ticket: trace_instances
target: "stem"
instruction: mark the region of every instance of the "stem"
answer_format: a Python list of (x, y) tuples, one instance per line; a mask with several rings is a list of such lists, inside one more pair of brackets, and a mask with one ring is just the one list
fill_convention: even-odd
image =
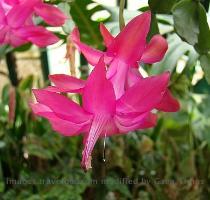
[(41, 51), (41, 57), (40, 55), (41, 62), (42, 72), (44, 81), (47, 81), (48, 80), (49, 70), (49, 65), (48, 61), (47, 50), (45, 49), (46, 50)]
[(9, 78), (13, 86), (16, 87), (18, 84), (18, 79), (16, 69), (17, 69), (16, 60), (16, 59), (13, 52), (10, 52), (6, 54), (6, 61), (9, 74)]
[(81, 79), (85, 79), (83, 80), (87, 79), (89, 73), (89, 69), (88, 64), (84, 56), (81, 54), (80, 57), (80, 67), (81, 65), (80, 69), (79, 67), (81, 75)]
[(71, 76), (75, 76), (76, 78), (76, 71), (75, 60), (75, 56), (76, 48), (74, 44), (72, 42), (69, 36), (67, 39), (67, 44), (66, 51), (67, 49), (66, 58), (67, 58), (69, 62), (70, 74)]
[(100, 140), (99, 140), (93, 153), (93, 169), (92, 178), (97, 181), (98, 184), (95, 185), (94, 191), (95, 191), (94, 195), (94, 199), (104, 199), (106, 195), (106, 190), (104, 189), (104, 185), (100, 182), (103, 181), (105, 179), (106, 175), (106, 166), (104, 162), (102, 162), (101, 155), (101, 154), (103, 150), (103, 142)]
[(71, 48), (71, 53), (69, 58), (70, 72), (71, 76), (72, 76), (76, 77), (76, 73), (75, 60), (75, 52), (76, 50), (75, 45), (74, 47), (72, 43)]
[(210, 0), (201, 0), (201, 5), (202, 3), (205, 9), (207, 13), (209, 9)]
[(124, 17), (123, 15), (125, 6), (126, 0), (120, 0), (119, 16), (119, 25), (121, 32), (122, 30), (125, 26), (125, 22)]

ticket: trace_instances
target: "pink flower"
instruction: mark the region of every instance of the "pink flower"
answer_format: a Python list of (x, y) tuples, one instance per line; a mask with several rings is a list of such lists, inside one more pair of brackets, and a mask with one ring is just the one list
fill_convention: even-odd
[[(117, 99), (121, 97), (124, 94), (125, 90), (134, 84), (139, 80), (143, 78), (137, 69), (139, 62), (149, 63), (149, 64), (157, 62), (161, 60), (164, 56), (166, 52), (168, 47), (167, 42), (161, 35), (155, 35), (147, 45), (146, 38), (149, 31), (151, 16), (151, 12), (146, 12), (131, 20), (117, 36), (115, 37), (112, 36), (103, 24), (100, 25), (100, 30), (107, 48), (106, 52), (99, 51), (88, 46), (80, 41), (79, 31), (76, 27), (72, 32), (71, 37), (72, 40), (87, 59), (89, 63), (95, 66), (101, 56), (104, 55), (105, 61), (109, 66), (107, 74), (107, 78), (112, 82), (115, 92)], [(168, 89), (161, 102), (157, 107), (158, 110), (169, 112), (174, 112), (178, 111), (180, 106), (178, 102), (172, 95)]]
[[(107, 75), (108, 78), (110, 78), (114, 86), (117, 98), (121, 96), (124, 93), (126, 80), (128, 71), (131, 67), (138, 67), (138, 62), (152, 63), (160, 61), (163, 57), (168, 47), (166, 40), (160, 35), (155, 35), (147, 45), (146, 38), (149, 31), (150, 26), (151, 14), (150, 12), (146, 12), (131, 20), (118, 35), (114, 38), (108, 31), (102, 23), (100, 26), (100, 30), (104, 40), (107, 49), (105, 53), (94, 49), (88, 46), (81, 42), (79, 36), (79, 32), (77, 28), (75, 28), (71, 35), (72, 40), (78, 48), (84, 55), (90, 64), (95, 65), (98, 61), (102, 54), (105, 56), (105, 62), (110, 65)], [(124, 82), (124, 84), (118, 84), (119, 79)], [(121, 73), (117, 73), (118, 70)], [(120, 71), (118, 66), (120, 66)]]
[(118, 134), (125, 134), (131, 131), (153, 127), (156, 123), (156, 115), (151, 112), (161, 101), (166, 92), (169, 79), (169, 73), (164, 73), (160, 75), (141, 79), (135, 84), (126, 90), (126, 91), (121, 97), (117, 99), (115, 93), (112, 82), (106, 78), (106, 69), (103, 59), (102, 57), (86, 81), (67, 76), (65, 79), (66, 83), (60, 80), (63, 77), (55, 75), (50, 77), (54, 83), (65, 91), (72, 92), (77, 92), (82, 94), (82, 99), (83, 103), (82, 108), (71, 100), (64, 96), (55, 92), (57, 88), (53, 87), (43, 90), (33, 90), (37, 103), (31, 105), (34, 113), (49, 120), (54, 130), (57, 131), (66, 136), (74, 136), (83, 133), (84, 141), (84, 147), (81, 165), (87, 171), (90, 167), (91, 153), (98, 138)]
[(49, 31), (43, 27), (34, 24), (33, 19), (35, 14), (43, 18), (44, 21), (53, 26), (60, 26), (64, 23), (66, 18), (64, 14), (57, 8), (51, 5), (42, 2), (42, 0), (2, 0), (0, 3), (0, 32), (1, 30), (0, 39), (0, 44), (9, 44), (15, 47), (19, 46), (28, 42), (31, 42), (41, 47), (44, 47), (48, 45), (53, 44), (59, 41), (59, 38)]
[[(129, 22), (122, 32), (114, 38), (102, 24), (100, 29), (107, 47), (106, 52), (101, 52), (90, 47), (80, 41), (79, 32), (76, 27), (70, 36), (72, 40), (87, 59), (95, 67), (87, 80), (81, 80), (70, 76), (59, 74), (50, 76), (51, 81), (56, 85), (51, 86), (43, 90), (34, 90), (37, 103), (31, 105), (35, 114), (48, 119), (55, 130), (66, 136), (74, 136), (83, 133), (84, 139), (84, 147), (81, 165), (87, 171), (91, 166), (91, 154), (95, 144), (99, 138), (119, 134), (125, 134), (131, 131), (153, 127), (156, 123), (156, 115), (152, 113), (153, 108), (169, 112), (176, 112), (179, 108), (179, 102), (173, 97), (168, 89), (169, 73), (167, 72), (160, 75), (143, 78), (138, 70), (138, 62), (154, 63), (162, 59), (167, 49), (167, 43), (164, 38), (158, 35), (154, 36), (147, 45), (146, 38), (149, 30), (150, 18), (150, 11), (138, 16)], [(59, 94), (61, 92), (78, 93), (82, 95), (82, 107), (72, 101), (66, 97)], [(107, 71), (104, 63), (108, 65)]]

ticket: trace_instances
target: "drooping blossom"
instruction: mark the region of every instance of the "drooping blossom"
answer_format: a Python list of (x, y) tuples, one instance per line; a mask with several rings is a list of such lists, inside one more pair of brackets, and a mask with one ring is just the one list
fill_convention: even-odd
[[(156, 115), (151, 112), (161, 101), (167, 90), (168, 83), (170, 74), (168, 72), (155, 76), (140, 79), (137, 83), (127, 89), (121, 97), (117, 99), (112, 82), (106, 77), (106, 68), (102, 57), (99, 61), (86, 81), (67, 76), (65, 80), (68, 81), (64, 84), (59, 80), (62, 76), (51, 76), (51, 79), (65, 91), (81, 93), (83, 105), (81, 106), (64, 96), (54, 91), (49, 91), (50, 89), (39, 90), (41, 89), (32, 90), (38, 103), (31, 104), (34, 113), (49, 120), (54, 130), (65, 136), (74, 136), (82, 133), (84, 140), (84, 149), (83, 149), (81, 166), (87, 171), (91, 166), (91, 153), (98, 138), (118, 134), (125, 134), (131, 131), (153, 127), (156, 123)], [(51, 89), (56, 91), (56, 87)]]
[(39, 16), (47, 23), (52, 26), (60, 26), (64, 24), (66, 17), (60, 10), (52, 5), (47, 4), (39, 0), (2, 0), (0, 3), (0, 32), (1, 30), (0, 39), (0, 44), (9, 44), (15, 47), (19, 46), (26, 43), (31, 42), (35, 44), (40, 47), (44, 47), (55, 43), (59, 41), (59, 38), (42, 26), (36, 25), (34, 22), (34, 17)]
[[(138, 69), (138, 63), (142, 62), (151, 64), (160, 61), (164, 56), (166, 52), (168, 47), (167, 42), (161, 35), (154, 35), (147, 45), (146, 38), (149, 31), (151, 16), (151, 12), (146, 12), (131, 20), (117, 36), (115, 37), (112, 36), (103, 24), (100, 25), (100, 30), (107, 48), (106, 53), (92, 48), (85, 44), (80, 41), (80, 36), (78, 28), (75, 28), (71, 34), (71, 38), (77, 47), (84, 55), (90, 64), (94, 66), (96, 65), (100, 57), (103, 55), (105, 60), (105, 63), (109, 66), (107, 74), (107, 78), (112, 82), (115, 92), (116, 98), (120, 98), (124, 94), (125, 90), (135, 84), (138, 80), (143, 78)], [(179, 103), (172, 95), (168, 88), (161, 102), (156, 109), (167, 112), (175, 112), (179, 110)], [(66, 81), (63, 79), (64, 83)]]

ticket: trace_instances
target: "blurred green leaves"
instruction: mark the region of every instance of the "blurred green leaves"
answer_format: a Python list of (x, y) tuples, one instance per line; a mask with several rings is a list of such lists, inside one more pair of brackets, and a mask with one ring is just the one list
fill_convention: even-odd
[[(196, 0), (180, 0), (176, 1), (171, 0), (166, 2), (166, 1), (153, 0), (149, 0), (149, 6), (153, 13), (158, 13), (167, 14), (172, 13), (174, 22), (174, 31), (178, 34), (181, 39), (194, 47), (194, 48), (200, 56), (201, 65), (208, 83), (210, 83), (210, 72), (209, 68), (210, 68), (209, 62), (210, 40), (210, 31), (209, 26), (207, 20), (207, 16), (206, 11), (200, 1)], [(173, 58), (168, 56), (169, 59), (174, 63)], [(163, 66), (162, 64), (168, 64), (166, 63), (159, 63)], [(181, 47), (177, 47), (177, 49), (180, 48), (183, 50)], [(185, 52), (180, 52), (181, 55)], [(207, 5), (207, 3), (204, 4)], [(171, 67), (168, 68), (171, 69)]]
[(200, 54), (207, 53), (210, 49), (210, 33), (209, 26), (207, 22), (206, 12), (204, 8), (201, 3), (198, 2), (200, 1), (188, 0), (182, 0), (174, 6), (173, 11), (172, 9), (174, 20), (174, 25), (175, 29), (181, 38), (186, 41), (190, 44), (193, 45)]
[(94, 5), (93, 6), (88, 8), (88, 4), (90, 6), (91, 3), (95, 3), (93, 1), (89, 0), (82, 0), (84, 1), (78, 0), (74, 0), (74, 1), (70, 3), (70, 12), (73, 20), (79, 28), (81, 36), (81, 40), (86, 42), (96, 47), (96, 48), (100, 48), (101, 47), (102, 39), (100, 34), (98, 30), (99, 30), (99, 23), (95, 21), (92, 20), (92, 18), (93, 14), (104, 9), (101, 5), (98, 4)]
[(149, 5), (151, 9), (153, 12), (154, 13), (170, 13), (171, 9), (175, 3), (177, 1), (175, 0), (169, 0), (165, 1), (159, 0), (149, 0)]
[(205, 54), (207, 55), (202, 55), (200, 58), (201, 65), (203, 70), (204, 70), (205, 74), (205, 76), (209, 84), (210, 84), (210, 54)]
[(183, 0), (185, 1), (181, 1), (174, 6), (173, 11), (174, 23), (174, 27), (176, 31), (182, 39), (186, 41), (190, 44), (193, 45), (197, 44), (198, 40), (199, 30), (199, 25), (198, 10), (199, 2), (198, 2), (191, 0)]
[(200, 4), (199, 3), (198, 10), (199, 26), (199, 28), (198, 43), (195, 47), (197, 51), (201, 54), (204, 54), (209, 52), (210, 50), (210, 32), (209, 25), (207, 21), (207, 18), (206, 13), (204, 7)]
[(206, 79), (204, 78), (202, 78), (202, 79), (198, 81), (196, 85), (193, 87), (193, 91), (194, 93), (203, 94), (210, 94), (210, 85), (208, 84)]
[(172, 9), (174, 20), (174, 25), (175, 29), (181, 38), (185, 41), (194, 46), (196, 50), (201, 56), (200, 60), (202, 68), (203, 68), (207, 80), (210, 84), (210, 72), (209, 57), (208, 53), (210, 50), (210, 31), (208, 23), (205, 9), (199, 1), (189, 0), (182, 0), (174, 6), (173, 11)]

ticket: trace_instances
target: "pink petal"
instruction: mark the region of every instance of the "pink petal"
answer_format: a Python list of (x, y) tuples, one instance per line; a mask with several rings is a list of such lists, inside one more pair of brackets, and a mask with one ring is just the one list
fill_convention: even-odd
[(52, 33), (48, 31), (48, 30), (41, 26), (26, 26), (22, 28), (19, 28), (17, 31), (17, 33), (18, 35), (24, 38), (27, 38), (27, 40), (40, 47), (44, 47), (55, 43), (59, 41), (59, 38)]
[(105, 115), (112, 115), (115, 111), (115, 96), (113, 87), (111, 83), (106, 77), (106, 71), (105, 64), (102, 57), (99, 61), (99, 62), (93, 70), (87, 80), (86, 85), (83, 92), (83, 106), (85, 110), (91, 113)]
[(29, 17), (25, 22), (25, 26), (34, 26), (33, 18), (31, 17)]
[(30, 17), (32, 16), (33, 12), (33, 7), (37, 2), (37, 0), (31, 0), (24, 3), (22, 4), (14, 5), (8, 13), (7, 16), (7, 21), (8, 25), (14, 28), (17, 28), (24, 25), (25, 21)]
[(64, 92), (66, 91), (64, 91), (60, 88), (58, 88), (54, 86), (49, 86), (43, 89), (46, 91), (59, 93)]
[(0, 5), (0, 28), (2, 24), (5, 24), (5, 12), (1, 4)]
[(137, 129), (144, 129), (151, 128), (155, 126), (156, 126), (157, 122), (157, 115), (152, 113), (148, 113), (148, 114), (142, 121), (142, 122)]
[(127, 76), (126, 89), (130, 88), (131, 87), (136, 84), (139, 80), (140, 79), (144, 78), (143, 77), (139, 71), (138, 68), (134, 68), (133, 67), (129, 68)]
[(149, 31), (150, 25), (151, 15), (152, 14), (148, 11), (136, 17), (130, 21), (120, 33), (116, 36), (114, 40), (108, 48), (107, 51), (107, 55), (115, 55), (121, 59), (126, 63), (132, 65), (139, 61), (142, 55), (146, 45), (146, 37)]
[(58, 117), (64, 119), (62, 120), (67, 120), (72, 122), (75, 123), (80, 124), (87, 123), (91, 120), (92, 116), (84, 111), (80, 106), (71, 100), (64, 96), (53, 92), (50, 92), (45, 90), (41, 90), (35, 89), (37, 90), (33, 90), (33, 92), (38, 102), (50, 108)]
[(44, 21), (53, 26), (60, 26), (64, 24), (67, 18), (61, 10), (52, 5), (47, 4), (40, 2), (42, 3), (38, 3), (34, 8), (35, 13), (40, 16), (44, 19)]
[(128, 89), (118, 102), (117, 105), (117, 112), (122, 113), (128, 113), (137, 112), (142, 113), (151, 111), (153, 109), (159, 104), (163, 97), (166, 91), (170, 75), (169, 72), (167, 72), (157, 76), (153, 76), (141, 79), (132, 87)]
[(176, 112), (180, 109), (180, 105), (178, 101), (174, 98), (169, 90), (170, 89), (167, 89), (161, 101), (156, 107), (156, 109), (166, 112)]
[(59, 88), (55, 86), (49, 86), (43, 89), (46, 91), (58, 93), (77, 93), (82, 94), (82, 90), (83, 92), (82, 88), (81, 90), (67, 90), (63, 88)]
[(129, 67), (128, 65), (119, 59), (114, 59), (109, 68), (107, 73), (107, 77), (112, 83), (114, 88), (116, 99), (118, 99), (124, 94), (125, 90), (125, 86), (127, 75), (127, 74)]
[(45, 115), (43, 114), (44, 116), (45, 117), (50, 119), (52, 116), (54, 117), (55, 116), (51, 114), (54, 112), (48, 107), (42, 104), (38, 103), (30, 103), (30, 105), (34, 113), (35, 114), (39, 116), (43, 116), (40, 114), (44, 113), (46, 113)]
[(100, 31), (104, 41), (106, 47), (107, 47), (113, 42), (114, 38), (104, 25), (103, 23), (100, 23)]
[(27, 43), (27, 41), (22, 39), (23, 38), (21, 38), (17, 36), (14, 35), (10, 37), (10, 42), (11, 46), (15, 47), (19, 47), (20, 46)]
[(94, 147), (98, 139), (102, 134), (103, 136), (104, 131), (106, 131), (106, 127), (107, 121), (109, 121), (110, 120), (106, 118), (105, 119), (103, 115), (96, 115), (93, 120), (89, 133), (87, 133), (84, 139), (84, 148), (83, 152), (81, 165), (84, 170), (87, 171), (90, 167), (91, 169), (91, 155)]
[(4, 28), (3, 26), (0, 30), (1, 35), (0, 33), (0, 44), (3, 44), (5, 42), (5, 38), (8, 30), (8, 28), (4, 26)]
[(142, 121), (147, 115), (147, 113), (137, 114), (132, 113), (132, 115), (115, 115), (115, 118), (114, 119), (116, 124), (120, 131), (120, 133), (126, 133), (130, 131), (132, 131), (138, 128), (135, 127), (139, 126), (139, 123), (140, 125)]
[(74, 136), (79, 134), (88, 130), (88, 125), (76, 124), (66, 120), (64, 120), (58, 117), (51, 109), (44, 105), (39, 103), (35, 103), (37, 104), (30, 104), (32, 109), (34, 113), (35, 114), (41, 117), (43, 117), (49, 120), (54, 130), (59, 132), (60, 133), (65, 136)]
[(120, 131), (120, 133), (125, 133), (139, 129), (144, 129), (153, 127), (157, 124), (156, 123), (157, 118), (155, 114), (151, 113), (145, 113), (138, 115), (135, 117), (127, 115), (126, 117), (124, 116), (115, 116), (115, 120), (116, 124)]
[(104, 138), (105, 137), (109, 137), (110, 136), (119, 134), (120, 132), (113, 118), (112, 118), (107, 122), (106, 127), (106, 132), (103, 133), (105, 134), (102, 134), (99, 136)]
[(89, 124), (84, 125), (80, 125), (72, 123), (68, 121), (57, 118), (56, 120), (56, 118), (53, 120), (49, 120), (51, 125), (54, 130), (60, 133), (65, 136), (75, 136), (85, 132), (88, 130), (89, 130)]
[[(27, 41), (27, 40), (23, 38), (16, 34), (16, 30), (14, 30), (16, 29), (12, 30), (7, 27), (5, 27), (5, 30), (4, 29), (2, 33), (1, 31), (1, 33), (4, 38), (3, 43), (5, 44), (9, 44), (14, 47), (17, 47), (22, 45), (28, 42)], [(4, 31), (5, 31), (7, 32), (5, 33)], [(1, 37), (0, 39), (1, 41)]]
[[(77, 27), (75, 27), (71, 34), (71, 39), (77, 47), (79, 51), (81, 51), (83, 55), (84, 55), (88, 62), (89, 63), (94, 66), (97, 65), (97, 64), (99, 60), (104, 54), (103, 52), (90, 47), (89, 46), (85, 44), (80, 41), (80, 36), (79, 31)], [(108, 63), (110, 62), (112, 58), (105, 57), (105, 59), (104, 57), (106, 63)]]
[[(156, 108), (157, 109), (166, 112), (177, 112), (180, 108), (179, 102), (174, 98), (169, 90), (170, 89), (167, 89), (161, 101)], [(126, 87), (127, 89), (131, 87), (137, 83), (140, 79), (144, 79), (143, 78), (138, 69), (134, 68), (130, 68), (128, 73), (127, 80), (127, 85)]]
[(12, 6), (13, 6), (20, 3), (20, 1), (18, 0), (1, 0), (3, 1), (7, 4), (11, 5)]
[(85, 86), (86, 81), (82, 80), (83, 79), (78, 79), (74, 77), (63, 74), (56, 74), (54, 75), (50, 75), (49, 78), (55, 85), (58, 88), (56, 89), (60, 89), (61, 92), (68, 92), (77, 93), (81, 93), (82, 90)]
[(157, 62), (158, 62), (163, 59), (164, 56), (168, 48), (168, 45), (166, 40), (160, 35), (155, 35), (151, 40), (147, 46), (142, 56), (141, 60), (142, 62), (151, 64)]

